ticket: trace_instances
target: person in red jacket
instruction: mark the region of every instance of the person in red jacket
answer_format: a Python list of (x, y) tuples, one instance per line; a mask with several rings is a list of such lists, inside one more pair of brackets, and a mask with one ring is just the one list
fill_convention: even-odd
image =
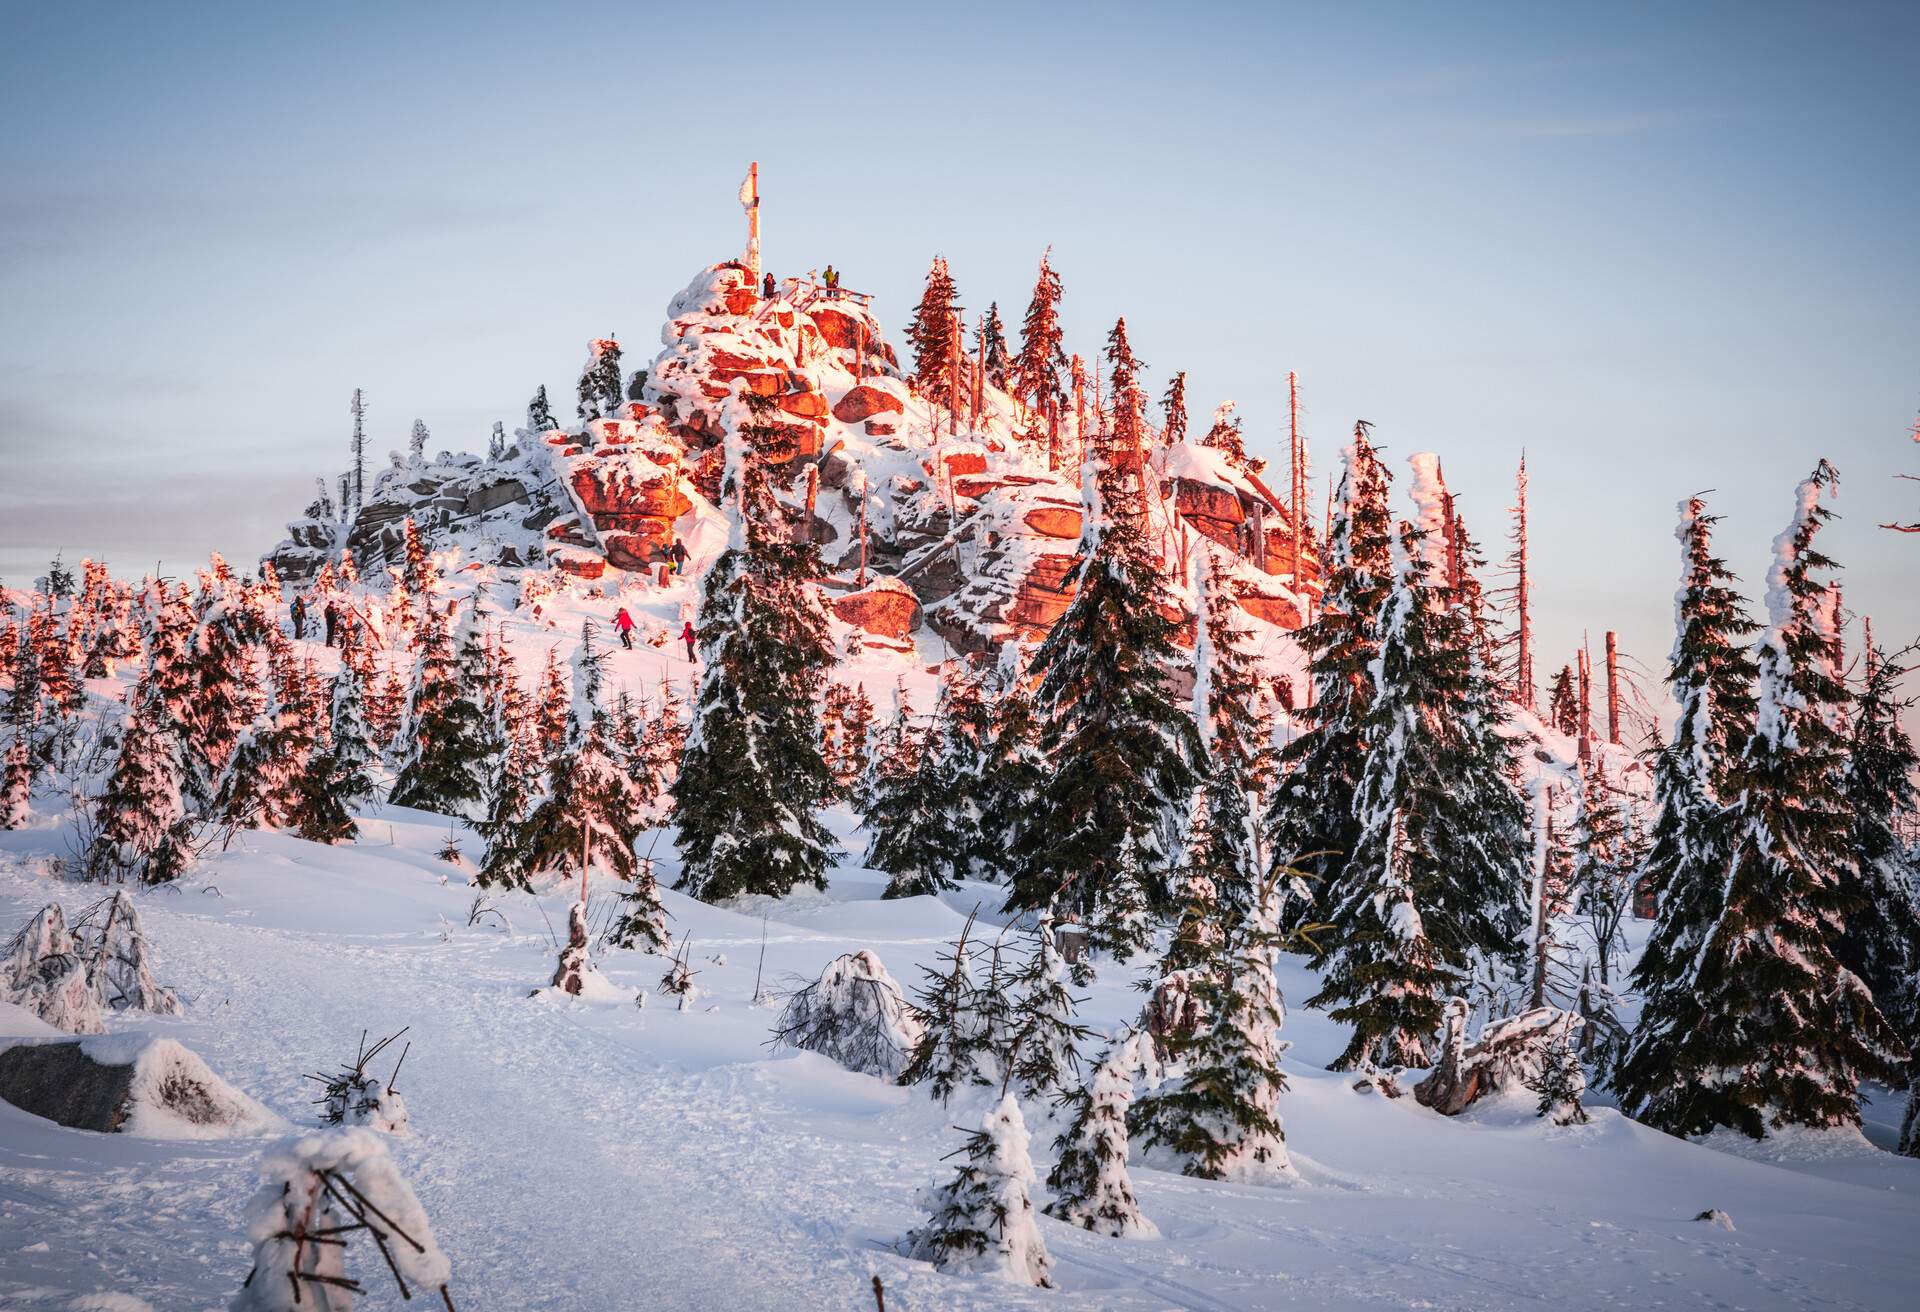
[(695, 631), (690, 619), (683, 624), (681, 637), (685, 643), (689, 662), (696, 660), (695, 641)]
[(635, 626), (635, 622), (626, 608), (621, 606), (614, 619), (614, 625), (625, 648), (631, 650), (633, 645), (632, 640), (632, 633)]

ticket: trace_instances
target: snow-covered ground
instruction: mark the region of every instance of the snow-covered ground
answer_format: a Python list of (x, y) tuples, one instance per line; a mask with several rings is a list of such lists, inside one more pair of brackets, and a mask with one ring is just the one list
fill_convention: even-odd
[[(528, 995), (551, 975), (567, 895), (495, 897), (510, 926), (466, 924), (473, 893), (462, 872), (436, 859), (447, 821), (392, 809), (363, 819), (359, 845), (329, 848), (255, 832), (206, 862), (181, 888), (139, 895), (161, 975), (187, 1002), (180, 1019), (115, 1016), (114, 1026), (175, 1036), (232, 1083), (296, 1125), (314, 1123), (312, 1072), (333, 1069), (361, 1040), (408, 1026), (412, 1050), (400, 1079), (414, 1131), (394, 1147), (453, 1263), (455, 1304), (466, 1309), (855, 1309), (872, 1307), (872, 1275), (882, 1277), (889, 1309), (1116, 1308), (1906, 1308), (1920, 1281), (1920, 1167), (1850, 1135), (1802, 1136), (1761, 1146), (1685, 1144), (1597, 1108), (1592, 1125), (1557, 1130), (1518, 1107), (1448, 1121), (1412, 1103), (1359, 1093), (1320, 1067), (1344, 1042), (1337, 1025), (1296, 1005), (1288, 1022), (1286, 1129), (1304, 1183), (1280, 1189), (1214, 1184), (1136, 1167), (1133, 1181), (1161, 1240), (1103, 1240), (1043, 1218), (1060, 1288), (1049, 1292), (938, 1274), (893, 1247), (922, 1216), (912, 1200), (979, 1113), (765, 1045), (775, 1010), (751, 1005), (764, 940), (766, 980), (789, 985), (847, 949), (871, 947), (908, 986), (991, 888), (892, 903), (878, 900), (884, 878), (845, 864), (830, 887), (743, 914), (665, 895), (705, 996), (678, 1012), (658, 994), (662, 959), (619, 951), (600, 963), (624, 996), (597, 1004)], [(241, 1217), (263, 1141), (166, 1141), (65, 1130), (0, 1103), (0, 1308), (223, 1308), (248, 1267)], [(99, 894), (46, 876), (63, 831), (47, 826), (0, 835), (0, 926), (16, 926), (51, 898), (76, 911)], [(1110, 1028), (1138, 1011), (1130, 974), (1108, 971), (1090, 990), (1084, 1018)], [(1295, 1003), (1312, 991), (1308, 973), (1288, 958), (1281, 979)], [(1896, 1106), (1881, 1102), (1869, 1132), (1883, 1143)], [(1032, 1125), (1043, 1175), (1055, 1126)], [(1706, 1208), (1725, 1209), (1735, 1229), (1692, 1220)], [(401, 1305), (372, 1279), (366, 1307)], [(665, 835), (655, 851), (670, 881), (677, 867)]]

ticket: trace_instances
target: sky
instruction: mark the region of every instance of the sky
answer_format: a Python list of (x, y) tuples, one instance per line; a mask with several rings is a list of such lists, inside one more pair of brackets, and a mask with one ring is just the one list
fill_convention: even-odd
[(1541, 679), (1607, 628), (1656, 684), (1671, 641), (1675, 502), (1708, 489), (1723, 553), (1757, 596), (1797, 481), (1825, 456), (1843, 476), (1827, 547), (1843, 565), (1848, 606), (1896, 644), (1920, 636), (1920, 541), (1875, 526), (1920, 517), (1920, 447), (1920, 5), (909, 5), (47, 5), (0, 0), (0, 579), (27, 584), (55, 551), (106, 558), (121, 573), (259, 557), (346, 456), (351, 391), (365, 389), (376, 451), (402, 446), (417, 416), (441, 449), (483, 450), (494, 419), (516, 426), (536, 385), (570, 397), (590, 337), (617, 332), (636, 366), (653, 353), (669, 296), (743, 240), (735, 192), (748, 160), (761, 162), (766, 265), (780, 275), (835, 263), (899, 336), (934, 253), (948, 257), (965, 304), (1017, 323), (1045, 248), (1064, 279), (1068, 348), (1091, 355), (1123, 314), (1154, 394), (1181, 369), (1195, 413), (1237, 399), (1255, 450), (1284, 457), (1287, 371), (1298, 371), (1316, 477), (1324, 479), (1355, 419), (1368, 419), (1405, 485), (1405, 456), (1434, 450), (1489, 557), (1503, 555), (1515, 463), (1529, 460)]

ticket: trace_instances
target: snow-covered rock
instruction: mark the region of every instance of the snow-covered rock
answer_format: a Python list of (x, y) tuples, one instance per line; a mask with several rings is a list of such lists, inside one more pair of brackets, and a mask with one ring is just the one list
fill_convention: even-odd
[(198, 1056), (172, 1039), (141, 1034), (121, 1034), (73, 1040), (17, 1042), (0, 1051), (0, 1097), (18, 1108), (70, 1128), (164, 1139), (244, 1138), (277, 1132), (285, 1122), (216, 1075)]

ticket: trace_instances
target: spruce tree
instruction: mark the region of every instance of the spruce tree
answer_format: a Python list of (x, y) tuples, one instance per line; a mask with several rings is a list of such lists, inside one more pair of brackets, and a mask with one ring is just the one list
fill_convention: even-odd
[(1011, 367), (1012, 393), (1039, 419), (1055, 412), (1064, 399), (1060, 377), (1068, 365), (1059, 318), (1062, 283), (1050, 266), (1050, 249), (1043, 257), (1023, 323), (1021, 348)]
[(956, 941), (939, 955), (937, 966), (922, 966), (924, 981), (912, 1000), (913, 1013), (920, 1026), (919, 1037), (897, 1082), (904, 1086), (926, 1083), (931, 1097), (946, 1105), (956, 1092), (975, 1087), (992, 1087), (1004, 1075), (988, 1010), (999, 1002), (989, 997), (994, 980), (985, 989), (975, 978), (968, 944), (976, 920), (970, 915)]
[(1013, 849), (1021, 818), (1028, 812), (1045, 776), (1045, 763), (1039, 747), (1032, 699), (1027, 689), (1017, 643), (1009, 642), (1004, 648), (986, 695), (985, 711), (990, 726), (972, 788), (978, 819), (976, 865), (985, 878), (1010, 879), (1016, 867)]
[(1197, 779), (1194, 763), (1200, 753), (1194, 723), (1173, 697), (1168, 674), (1182, 659), (1173, 641), (1175, 624), (1161, 610), (1162, 589), (1137, 508), (1121, 502), (1120, 513), (1103, 514), (1115, 482), (1095, 460), (1086, 470), (1081, 555), (1073, 600), (1042, 643), (1031, 668), (1041, 679), (1036, 702), (1046, 774), (1016, 837), (1017, 870), (1006, 909), (1041, 909), (1060, 897), (1062, 908), (1089, 926), (1089, 943), (1124, 960), (1148, 945), (1147, 916), (1171, 907), (1172, 839)]
[(1185, 442), (1189, 423), (1186, 401), (1186, 373), (1182, 370), (1173, 376), (1162, 399), (1163, 423), (1163, 442), (1169, 446)]
[(1140, 1063), (1139, 1048), (1144, 1036), (1133, 1034), (1115, 1042), (1101, 1055), (1086, 1086), (1062, 1102), (1074, 1112), (1068, 1128), (1054, 1140), (1058, 1158), (1046, 1181), (1053, 1198), (1043, 1210), (1058, 1220), (1114, 1238), (1155, 1238), (1159, 1229), (1140, 1212), (1127, 1167), (1130, 1143), (1126, 1120), (1134, 1100), (1133, 1073)]
[(329, 710), (328, 787), (344, 807), (362, 806), (374, 799), (376, 789), (371, 773), (378, 758), (368, 721), (365, 673), (357, 664), (345, 660), (333, 684)]
[(982, 323), (976, 330), (975, 348), (978, 356), (983, 345), (986, 382), (1003, 391), (1007, 390), (1010, 357), (1003, 325), (999, 315), (996, 302), (992, 302)]
[(1554, 677), (1550, 690), (1548, 724), (1558, 732), (1568, 737), (1576, 737), (1579, 731), (1579, 716), (1577, 696), (1574, 687), (1574, 675), (1570, 665), (1563, 665)]
[(528, 432), (537, 438), (559, 426), (553, 416), (546, 389), (544, 384), (538, 387), (528, 406), (526, 425)]
[(87, 857), (89, 876), (103, 881), (128, 875), (147, 883), (167, 883), (179, 877), (191, 859), (192, 824), (182, 796), (183, 759), (177, 726), (172, 722), (165, 697), (161, 695), (148, 674), (133, 690), (131, 707), (114, 766), (96, 810), (97, 831)]
[(614, 946), (639, 946), (650, 952), (668, 947), (666, 919), (649, 865), (638, 857), (635, 846), (641, 828), (637, 787), (616, 758), (615, 724), (601, 697), (605, 653), (595, 648), (592, 620), (587, 620), (573, 662), (572, 712), (566, 743), (549, 764), (543, 797), (516, 829), (512, 845), (519, 858), (511, 872), (489, 852), (489, 864), (497, 878), (509, 876), (524, 887), (537, 878), (580, 879), (584, 899), (587, 873), (596, 869), (621, 881), (622, 911), (608, 933)]
[(390, 795), (390, 803), (457, 817), (476, 818), (488, 784), (489, 712), (478, 700), (486, 669), (481, 627), (470, 614), (456, 640), (436, 607), (429, 607), (421, 634), (423, 644), (410, 695), (407, 715), (410, 737), (407, 754)]
[(882, 896), (888, 899), (931, 895), (956, 887), (956, 862), (964, 850), (953, 813), (960, 800), (956, 783), (939, 748), (937, 725), (918, 730), (903, 724), (900, 731), (906, 738), (893, 749), (912, 763), (906, 769), (890, 769), (883, 763), (866, 800), (866, 827), (871, 835), (865, 864), (892, 876)]
[(1052, 1288), (1052, 1262), (1034, 1218), (1031, 1191), (1035, 1176), (1029, 1152), (1029, 1138), (1016, 1098), (1008, 1092), (986, 1113), (980, 1130), (969, 1134), (960, 1152), (965, 1158), (952, 1181), (924, 1192), (919, 1200), (930, 1211), (930, 1222), (907, 1235), (908, 1255), (949, 1274), (991, 1274), (1018, 1284)]
[(914, 385), (918, 392), (943, 407), (953, 407), (956, 398), (952, 394), (951, 362), (957, 311), (956, 291), (944, 257), (936, 256), (931, 264), (922, 297), (917, 306), (908, 329), (908, 339), (915, 355)]
[(1077, 1002), (1064, 984), (1065, 965), (1056, 945), (1051, 911), (1036, 920), (1024, 961), (1007, 976), (1012, 1000), (1006, 1053), (1003, 1060), (1023, 1098), (1036, 1099), (1064, 1094), (1078, 1087), (1080, 1067), (1079, 1046), (1093, 1031), (1075, 1021)]
[[(621, 350), (616, 339), (596, 339), (590, 346), (589, 356), (578, 383), (576, 415), (582, 423), (618, 414), (623, 396), (623, 376), (621, 368)], [(536, 397), (536, 402), (544, 399), (544, 387)]]
[(1843, 787), (1845, 810), (1850, 818), (1849, 860), (1843, 870), (1850, 903), (1845, 913), (1845, 932), (1835, 948), (1842, 964), (1867, 983), (1882, 1011), (1902, 1033), (1920, 1040), (1920, 1015), (1916, 1015), (1916, 985), (1920, 985), (1920, 864), (1900, 836), (1920, 810), (1914, 779), (1920, 771), (1920, 757), (1902, 724), (1901, 712), (1913, 702), (1900, 696), (1900, 681), (1909, 672), (1870, 640), (1863, 655), (1864, 672), (1849, 724)]
[(1256, 660), (1245, 648), (1237, 605), (1226, 583), (1218, 574), (1212, 546), (1201, 542), (1195, 560), (1196, 623), (1194, 715), (1202, 744), (1206, 826), (1203, 843), (1188, 839), (1188, 864), (1211, 880), (1230, 926), (1251, 909), (1253, 890), (1261, 875), (1252, 824), (1260, 802), (1258, 781), (1271, 750), (1271, 718), (1262, 699), (1261, 676)]
[(202, 611), (192, 638), (188, 661), (191, 692), (186, 715), (180, 719), (188, 761), (187, 784), (196, 804), (210, 803), (242, 736), (250, 730), (264, 700), (256, 665), (255, 649), (243, 635), (243, 621), (226, 599), (203, 591)]
[(833, 660), (824, 611), (808, 581), (819, 569), (813, 546), (796, 540), (770, 491), (762, 448), (778, 439), (769, 398), (735, 391), (721, 495), (730, 526), (727, 546), (703, 580), (698, 625), (703, 670), (694, 719), (673, 790), (683, 865), (681, 887), (702, 900), (715, 901), (747, 893), (783, 896), (801, 883), (823, 888), (833, 843), (818, 814), (834, 793), (834, 782), (821, 753), (815, 694)]
[(1378, 617), (1391, 585), (1391, 518), (1388, 507), (1389, 472), (1378, 458), (1364, 422), (1357, 424), (1345, 453), (1326, 558), (1322, 604), (1312, 621), (1293, 635), (1307, 655), (1314, 693), (1309, 705), (1295, 708), (1291, 717), (1305, 728), (1280, 751), (1280, 772), (1265, 814), (1273, 863), (1300, 870), (1315, 888), (1316, 902), (1323, 904), (1327, 887), (1339, 875), (1360, 839), (1354, 801), (1364, 759), (1366, 717), (1373, 698), (1372, 664), (1379, 649)]
[(1109, 366), (1112, 396), (1112, 412), (1107, 447), (1109, 460), (1118, 459), (1130, 462), (1142, 457), (1145, 445), (1143, 398), (1139, 382), (1139, 373), (1144, 366), (1134, 357), (1124, 320), (1121, 316), (1109, 333), (1106, 346), (1106, 358)]
[(1160, 1148), (1178, 1162), (1183, 1173), (1200, 1178), (1268, 1184), (1294, 1178), (1277, 1106), (1287, 1083), (1277, 1064), (1286, 1046), (1275, 1038), (1284, 1021), (1284, 1008), (1273, 970), (1274, 956), (1280, 944), (1281, 881), (1276, 877), (1263, 881), (1250, 914), (1233, 935), (1228, 972), (1204, 983), (1203, 999), (1211, 1024), (1189, 1052), (1187, 1071), (1174, 1082), (1135, 1104), (1128, 1114), (1129, 1134), (1148, 1153)]
[(426, 446), (430, 438), (429, 430), (422, 419), (416, 418), (412, 426), (409, 442), (409, 457), (412, 464), (418, 465), (424, 463)]
[(1320, 992), (1310, 1002), (1355, 1029), (1335, 1068), (1425, 1067), (1447, 995), (1459, 991), (1481, 963), (1510, 957), (1522, 939), (1529, 871), (1525, 807), (1511, 779), (1505, 746), (1475, 689), (1471, 630), (1460, 611), (1447, 607), (1418, 534), (1405, 525), (1393, 546), (1394, 582), (1379, 623), (1380, 652), (1373, 666), (1374, 690), (1365, 725), (1364, 764), (1353, 807), (1361, 828), (1351, 856), (1325, 890), (1326, 943)]
[[(1692, 967), (1721, 916), (1732, 835), (1727, 788), (1754, 715), (1751, 682), (1758, 670), (1742, 642), (1758, 628), (1746, 615), (1732, 575), (1712, 550), (1711, 533), (1720, 517), (1707, 514), (1698, 495), (1679, 503), (1680, 584), (1675, 597), (1676, 630), (1667, 680), (1678, 709), (1671, 740), (1653, 756), (1654, 823), (1638, 882), (1656, 901), (1658, 919), (1632, 975), (1632, 986), (1643, 998), (1643, 1020), (1609, 1079), (1629, 1110), (1645, 1105), (1666, 1086), (1673, 1043), (1664, 1026), (1692, 1014)], [(1563, 684), (1556, 682), (1556, 709)]]
[(1215, 412), (1207, 432), (1201, 440), (1201, 445), (1221, 452), (1234, 469), (1259, 474), (1265, 467), (1266, 461), (1249, 455), (1246, 449), (1242, 420), (1237, 413), (1237, 402), (1229, 400), (1222, 403)]
[(1635, 976), (1645, 994), (1643, 1012), (1615, 1081), (1624, 1109), (1657, 1128), (1691, 1136), (1725, 1125), (1758, 1139), (1786, 1125), (1858, 1125), (1860, 1078), (1892, 1078), (1907, 1054), (1860, 979), (1838, 961), (1832, 948), (1842, 929), (1851, 836), (1844, 789), (1845, 743), (1837, 727), (1847, 692), (1832, 671), (1824, 585), (1815, 575), (1834, 566), (1813, 542), (1831, 514), (1820, 501), (1837, 479), (1825, 460), (1798, 488), (1793, 519), (1775, 541), (1767, 592), (1769, 624), (1755, 648), (1758, 667), (1754, 729), (1730, 775), (1721, 881), (1704, 907), (1663, 898), (1662, 921)]

